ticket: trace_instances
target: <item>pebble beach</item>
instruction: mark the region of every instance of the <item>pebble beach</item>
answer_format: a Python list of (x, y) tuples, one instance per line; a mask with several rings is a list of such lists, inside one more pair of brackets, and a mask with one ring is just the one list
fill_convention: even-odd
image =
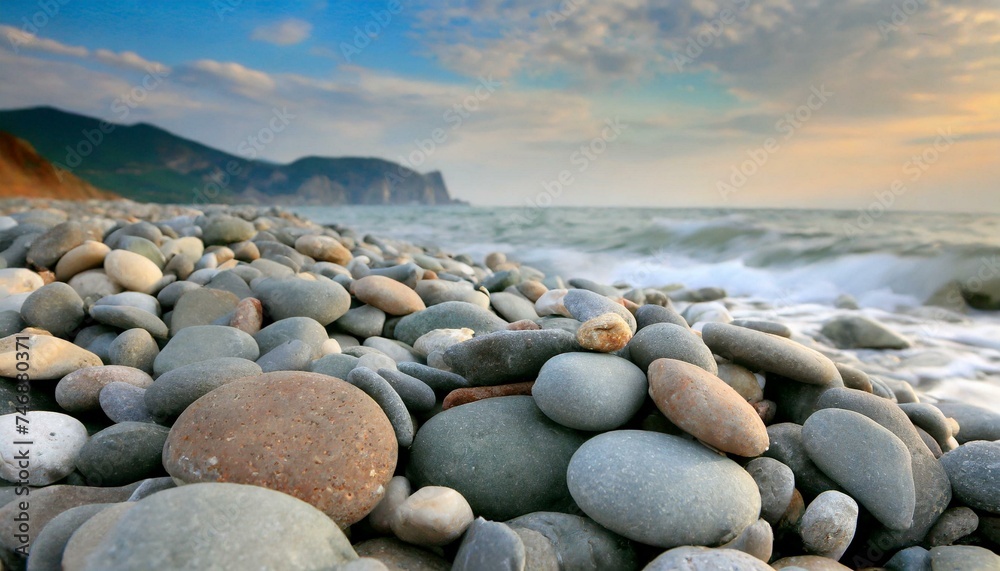
[[(615, 283), (548, 273), (498, 251), (469, 256), (460, 244), (418, 245), (334, 222), (321, 224), (277, 207), (9, 200), (0, 203), (0, 554), (3, 569), (98, 571), (151, 570), (514, 570), (518, 571), (780, 569), (1000, 570), (1000, 415), (997, 404), (932, 394), (905, 379), (908, 362), (893, 356), (921, 341), (863, 313), (841, 312), (808, 336), (720, 287), (684, 288)], [(844, 349), (858, 349), (896, 374), (869, 374)]]

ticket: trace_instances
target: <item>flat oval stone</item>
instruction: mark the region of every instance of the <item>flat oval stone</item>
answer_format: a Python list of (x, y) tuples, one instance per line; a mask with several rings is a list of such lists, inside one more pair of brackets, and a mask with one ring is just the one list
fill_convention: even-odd
[(224, 245), (249, 240), (254, 237), (256, 231), (252, 223), (244, 219), (229, 215), (219, 214), (210, 217), (204, 224), (203, 229), (202, 240), (206, 246), (217, 245)]
[(367, 520), (375, 531), (384, 534), (391, 534), (391, 523), (395, 516), (396, 509), (409, 497), (412, 492), (411, 485), (405, 476), (394, 476), (387, 485), (383, 498), (369, 514)]
[(737, 550), (748, 554), (764, 562), (770, 561), (773, 552), (774, 532), (770, 524), (765, 519), (760, 519), (747, 528), (736, 538), (719, 547)]
[(628, 344), (629, 356), (643, 371), (648, 371), (650, 365), (657, 359), (664, 358), (680, 360), (697, 366), (713, 374), (718, 373), (718, 366), (711, 351), (700, 338), (687, 327), (668, 323), (656, 323), (640, 329)]
[(296, 278), (267, 278), (255, 284), (253, 290), (262, 303), (268, 314), (275, 320), (279, 320), (294, 317), (309, 317), (326, 326), (344, 315), (350, 308), (350, 294), (339, 284), (326, 278), (311, 280)]
[(23, 268), (5, 268), (0, 270), (0, 298), (20, 293), (31, 293), (44, 285), (44, 280), (36, 273), (30, 270)]
[(58, 515), (48, 522), (31, 545), (32, 551), (26, 571), (63, 571), (62, 561), (64, 549), (75, 531), (93, 516), (111, 505), (100, 503), (73, 507)]
[(514, 322), (522, 320), (534, 320), (539, 317), (534, 308), (534, 303), (518, 295), (504, 292), (496, 292), (490, 294), (490, 302), (499, 315), (510, 322)]
[(188, 327), (180, 331), (167, 343), (154, 360), (154, 376), (159, 376), (178, 367), (222, 357), (234, 357), (254, 361), (261, 355), (255, 339), (243, 331), (226, 326), (206, 325)]
[(104, 269), (96, 269), (92, 270), (87, 270), (76, 275), (67, 282), (80, 296), (87, 303), (92, 303), (97, 299), (122, 292), (122, 287), (105, 274)]
[(312, 358), (322, 357), (322, 345), (328, 338), (325, 328), (314, 319), (307, 317), (292, 317), (276, 321), (270, 325), (258, 331), (254, 336), (262, 354), (267, 354), (275, 348), (290, 341), (297, 340), (301, 341), (310, 347)]
[(108, 418), (117, 423), (132, 421), (137, 422), (154, 422), (154, 417), (145, 404), (145, 397), (146, 389), (138, 387), (128, 383), (116, 381), (103, 386), (99, 394), (100, 407)]
[(217, 289), (199, 288), (185, 293), (176, 301), (171, 318), (170, 335), (176, 335), (178, 331), (187, 327), (198, 325), (210, 325), (217, 320), (234, 312), (239, 302), (239, 298), (233, 293)]
[(935, 522), (952, 501), (952, 489), (942, 464), (934, 456), (923, 441), (914, 426), (899, 406), (891, 401), (862, 391), (843, 388), (834, 388), (824, 392), (817, 401), (817, 406), (821, 408), (833, 407), (855, 411), (866, 416), (896, 435), (909, 450), (916, 497), (916, 504), (912, 526), (905, 530), (897, 531), (887, 529), (874, 531), (872, 539), (882, 545), (901, 547), (922, 540)]
[(160, 376), (145, 392), (144, 401), (148, 410), (157, 418), (168, 419), (178, 416), (193, 402), (217, 388), (229, 382), (239, 379), (258, 376), (263, 373), (261, 367), (252, 361), (241, 358), (224, 357), (199, 362), (176, 368)]
[(717, 376), (733, 388), (746, 400), (751, 404), (759, 402), (763, 400), (763, 390), (756, 376), (745, 368), (741, 366), (730, 363), (719, 364)]
[(760, 516), (773, 526), (778, 524), (782, 517), (786, 512), (792, 500), (795, 489), (795, 478), (791, 469), (780, 461), (767, 457), (762, 457), (751, 460), (745, 467), (746, 471), (753, 477), (760, 493), (762, 506)]
[(835, 491), (828, 491), (819, 495), (809, 504), (800, 522), (799, 533), (802, 538), (804, 547), (807, 552), (837, 560), (841, 558), (854, 538), (857, 526), (859, 510), (857, 502), (848, 495)]
[[(74, 507), (91, 504), (125, 502), (141, 483), (137, 482), (127, 486), (106, 488), (71, 485), (53, 485), (31, 491), (28, 515), (31, 524), (27, 533), (29, 537), (29, 551), (39, 533), (54, 517)], [(0, 545), (12, 552), (22, 545), (15, 537), (19, 523), (14, 519), (21, 511), (17, 502), (11, 502), (0, 508)]]
[(38, 268), (51, 268), (55, 266), (57, 261), (67, 252), (79, 245), (88, 237), (84, 227), (78, 222), (70, 220), (54, 226), (33, 241), (27, 252), (26, 259), (28, 263)]
[(907, 529), (912, 524), (915, 505), (914, 483), (909, 453), (904, 443), (890, 431), (860, 413), (848, 410), (830, 408), (817, 411), (802, 426), (802, 440), (810, 459), (827, 475), (843, 487), (854, 498), (863, 505), (885, 526), (897, 530)]
[(127, 290), (151, 294), (155, 293), (163, 276), (161, 269), (153, 262), (139, 254), (125, 250), (111, 250), (104, 259), (104, 270), (110, 278)]
[(926, 544), (933, 546), (939, 546), (950, 545), (963, 538), (975, 532), (979, 527), (980, 519), (973, 509), (963, 506), (958, 506), (945, 510), (926, 537)]
[(684, 327), (688, 327), (687, 321), (671, 307), (650, 304), (646, 304), (640, 306), (636, 311), (636, 317), (638, 330), (656, 323), (672, 323)]
[(931, 571), (939, 571), (966, 570), (983, 570), (1000, 568), (1000, 556), (986, 548), (969, 545), (960, 545), (956, 546), (946, 546), (934, 547), (930, 552)]
[(347, 376), (346, 380), (366, 393), (379, 405), (392, 425), (399, 446), (405, 448), (409, 447), (413, 441), (415, 430), (414, 424), (406, 407), (402, 400), (389, 383), (368, 367), (362, 366), (359, 361), (359, 366), (352, 370)]
[(899, 334), (880, 323), (867, 317), (859, 315), (840, 315), (825, 322), (820, 330), (821, 334), (832, 340), (838, 348), (905, 349), (911, 346), (910, 342)]
[(107, 254), (112, 250), (101, 242), (93, 240), (87, 240), (73, 248), (61, 257), (55, 267), (56, 278), (61, 281), (67, 281), (75, 275), (83, 271), (101, 267)]
[(102, 389), (108, 384), (114, 382), (125, 382), (141, 388), (147, 388), (153, 384), (153, 379), (146, 373), (136, 368), (113, 365), (82, 368), (62, 378), (56, 386), (55, 394), (56, 400), (63, 409), (72, 412), (96, 410), (100, 408), (99, 396)]
[(767, 450), (769, 443), (766, 427), (754, 409), (731, 387), (717, 377), (701, 368), (686, 362), (672, 359), (657, 359), (648, 368), (649, 393), (659, 410), (675, 425), (704, 442), (720, 450), (746, 457), (757, 457)]
[(361, 305), (361, 306), (351, 309), (336, 321), (336, 325), (344, 331), (359, 338), (366, 338), (381, 335), (386, 319), (386, 313), (380, 309), (369, 305)]
[(336, 239), (330, 236), (326, 236), (310, 234), (301, 236), (295, 241), (295, 249), (301, 253), (318, 261), (324, 261), (342, 265), (346, 265), (353, 257), (349, 250), (345, 247)]
[(599, 524), (625, 537), (649, 545), (665, 548), (687, 545), (715, 545), (733, 539), (758, 519), (761, 503), (755, 481), (738, 464), (709, 450), (702, 445), (671, 435), (645, 431), (625, 430), (605, 433), (590, 439), (574, 454), (567, 471), (569, 490), (580, 509)]
[(439, 486), (427, 486), (416, 491), (397, 507), (391, 526), (393, 533), (402, 540), (419, 545), (434, 546), (446, 545), (458, 539), (472, 523), (474, 518), (471, 507), (462, 495), (453, 489)]
[(841, 375), (831, 360), (819, 353), (786, 338), (724, 323), (706, 323), (702, 331), (704, 342), (714, 353), (747, 367), (752, 371), (767, 371), (802, 383), (826, 386), (842, 386)]
[(109, 506), (86, 521), (72, 535), (64, 548), (63, 555), (64, 564), (61, 571), (80, 571), (90, 556), (107, 536), (109, 531), (114, 527), (125, 513), (135, 507), (135, 503), (129, 502), (122, 502)]
[(397, 366), (399, 371), (417, 378), (425, 383), (429, 386), (437, 393), (447, 393), (457, 389), (469, 387), (467, 379), (455, 373), (441, 370), (419, 363), (400, 362)]
[(570, 315), (582, 323), (606, 313), (616, 313), (628, 323), (630, 330), (634, 333), (637, 327), (635, 317), (622, 305), (603, 295), (584, 289), (570, 289), (561, 301)]
[[(396, 466), (397, 445), (392, 426), (379, 406), (362, 391), (339, 379), (306, 372), (277, 372), (223, 385), (192, 404), (180, 415), (171, 430), (163, 455), (163, 465), (171, 476), (185, 483), (212, 481), (243, 483), (277, 490), (301, 499), (318, 508), (343, 527), (353, 524), (368, 514), (381, 498)], [(283, 445), (274, 446), (279, 438)]]
[(669, 550), (660, 555), (646, 566), (642, 571), (674, 571), (682, 569), (686, 571), (711, 571), (721, 569), (730, 569), (744, 571), (774, 571), (771, 567), (764, 562), (744, 552), (732, 549), (723, 549), (698, 546), (681, 546)]
[[(424, 279), (417, 282), (414, 289), (428, 307), (449, 302), (460, 302), (470, 304), (485, 310), (489, 308), (489, 297), (484, 293), (475, 289), (471, 283), (466, 281), (449, 281), (442, 279)], [(453, 328), (451, 327), (433, 327), (437, 328)]]
[(524, 546), (518, 535), (507, 525), (479, 517), (473, 523), (463, 538), (452, 566), (452, 571), (477, 571), (508, 570), (515, 571), (525, 569), (526, 555)]
[(577, 329), (576, 336), (577, 341), (583, 348), (604, 353), (616, 352), (627, 346), (632, 337), (632, 332), (627, 322), (616, 313), (606, 313), (593, 318), (584, 323)]
[(85, 350), (66, 340), (46, 335), (29, 334), (25, 335), (17, 334), (0, 339), (0, 377), (15, 378), (24, 370), (17, 365), (24, 361), (18, 358), (18, 353), (27, 352), (30, 356), (30, 366), (29, 375), (31, 380), (46, 380), (59, 379), (76, 370), (87, 367), (99, 366), (103, 364), (100, 358), (92, 352)]
[(536, 375), (544, 364), (554, 356), (576, 350), (578, 346), (574, 335), (561, 330), (536, 330), (532, 331), (499, 331), (479, 336), (467, 341), (449, 347), (444, 353), (444, 361), (454, 371), (467, 379), (474, 385), (495, 385)]
[(165, 490), (137, 502), (118, 519), (83, 565), (82, 571), (122, 571), (163, 568), (163, 561), (177, 569), (281, 569), (291, 571), (335, 568), (357, 558), (346, 536), (326, 515), (303, 501), (262, 487), (225, 483), (201, 483)]
[[(9, 482), (16, 483), (23, 479), (31, 486), (46, 486), (67, 476), (72, 472), (81, 449), (87, 441), (87, 430), (81, 422), (67, 414), (45, 411), (29, 411), (24, 415), (17, 413), (0, 416), (0, 431), (5, 437), (0, 443), (0, 477)], [(18, 457), (26, 449), (30, 450), (29, 465), (26, 476), (21, 472)], [(27, 427), (27, 433), (17, 432), (17, 427)], [(33, 442), (29, 445), (14, 443), (21, 440)]]
[(263, 372), (288, 371), (305, 371), (312, 360), (313, 348), (299, 340), (293, 340), (282, 344), (263, 355), (256, 362), (261, 368)]
[(391, 537), (380, 537), (359, 543), (353, 546), (360, 557), (372, 558), (384, 563), (392, 571), (402, 570), (409, 571), (450, 571), (452, 567), (450, 562), (442, 557), (429, 551)]
[(157, 298), (147, 294), (138, 292), (122, 292), (116, 294), (105, 296), (94, 302), (94, 306), (127, 306), (145, 311), (157, 317), (161, 317), (161, 310), (160, 303)]
[(54, 282), (37, 289), (27, 297), (21, 307), (20, 315), (27, 325), (43, 329), (58, 337), (65, 337), (78, 328), (82, 323), (84, 316), (84, 302), (75, 290), (67, 284), (59, 282)]
[(768, 433), (770, 445), (765, 455), (781, 462), (791, 469), (794, 475), (794, 485), (801, 490), (808, 496), (815, 496), (825, 491), (832, 490), (841, 490), (838, 484), (832, 480), (819, 469), (809, 457), (802, 441), (802, 425), (791, 423), (779, 423), (768, 426)]
[(449, 409), (432, 417), (418, 430), (410, 451), (409, 476), (416, 486), (435, 485), (453, 488), (463, 495), (477, 514), (499, 520), (508, 519), (536, 511), (562, 509), (568, 505), (569, 495), (566, 485), (566, 468), (572, 455), (585, 439), (583, 435), (555, 423), (544, 416), (530, 396), (509, 396), (482, 400)]
[(612, 355), (576, 352), (558, 355), (550, 359), (542, 366), (531, 392), (538, 407), (552, 420), (564, 426), (580, 430), (605, 431), (617, 428), (629, 421), (639, 410), (644, 403), (648, 387), (646, 377), (640, 369), (629, 361)]
[(447, 301), (418, 312), (403, 317), (396, 326), (394, 332), (395, 338), (412, 346), (419, 337), (433, 330), (440, 329), (458, 329), (467, 328), (472, 329), (478, 336), (504, 329), (507, 323), (503, 320), (482, 308), (472, 304), (459, 301)]
[(936, 405), (945, 416), (953, 418), (957, 421), (960, 427), (958, 434), (954, 436), (958, 442), (963, 444), (970, 441), (979, 440), (1000, 440), (1000, 414), (988, 409), (965, 403), (951, 402), (941, 402)]
[(972, 508), (1000, 515), (1000, 441), (971, 441), (941, 456), (940, 461), (947, 473), (955, 494), (962, 502)]
[(424, 302), (416, 292), (402, 283), (388, 277), (376, 275), (370, 275), (354, 281), (351, 285), (351, 293), (363, 302), (379, 309), (390, 315), (406, 315), (426, 309)]
[(130, 306), (102, 305), (93, 305), (90, 310), (90, 316), (100, 323), (124, 330), (138, 328), (146, 330), (154, 337), (164, 339), (168, 337), (170, 332), (166, 324), (156, 316), (146, 311)]
[(108, 347), (109, 364), (132, 367), (152, 374), (155, 359), (159, 352), (159, 347), (149, 332), (140, 328), (133, 328), (123, 332), (114, 339)]
[(591, 569), (598, 570), (609, 569), (624, 570), (637, 568), (637, 555), (631, 542), (599, 525), (589, 518), (577, 515), (553, 512), (535, 512), (505, 522), (517, 532), (522, 529), (529, 529), (538, 532), (552, 544), (563, 569), (574, 569), (578, 570)]
[(416, 412), (425, 412), (433, 409), (436, 403), (436, 398), (433, 390), (426, 383), (415, 377), (394, 369), (381, 368), (377, 370), (378, 374), (389, 383), (405, 404), (407, 409)]
[(162, 452), (169, 432), (168, 428), (154, 424), (141, 422), (122, 422), (95, 433), (82, 448), (76, 461), (77, 470), (83, 475), (89, 486), (120, 486), (141, 480), (162, 473)]

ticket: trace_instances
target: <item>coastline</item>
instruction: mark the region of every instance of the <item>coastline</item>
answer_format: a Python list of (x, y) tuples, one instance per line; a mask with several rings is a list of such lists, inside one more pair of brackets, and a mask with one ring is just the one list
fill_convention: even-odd
[[(129, 202), (6, 201), (0, 204), (0, 233), (5, 241), (0, 323), (11, 346), (0, 346), (0, 376), (16, 378), (19, 362), (31, 362), (30, 407), (3, 411), (4, 441), (14, 442), (18, 415), (61, 435), (24, 478), (1, 474), (11, 485), (30, 486), (33, 500), (23, 510), (15, 501), (0, 508), (0, 542), (13, 569), (25, 562), (10, 553), (54, 538), (42, 530), (63, 508), (108, 503), (120, 506), (99, 528), (84, 517), (58, 547), (68, 549), (71, 536), (100, 529), (83, 569), (133, 568), (168, 553), (184, 558), (184, 534), (156, 534), (158, 521), (183, 521), (201, 501), (222, 507), (224, 525), (196, 519), (206, 557), (290, 560), (300, 556), (334, 569), (360, 556), (381, 561), (425, 561), (426, 568), (476, 569), (479, 562), (508, 558), (529, 569), (574, 559), (596, 568), (664, 569), (707, 546), (718, 563), (754, 568), (862, 568), (906, 561), (998, 561), (1000, 506), (991, 464), (1000, 452), (1000, 413), (961, 402), (950, 403), (893, 373), (923, 366), (912, 346), (935, 348), (934, 333), (917, 339), (903, 315), (885, 323), (846, 310), (808, 330), (775, 321), (773, 307), (711, 287), (620, 287), (570, 275), (567, 281), (497, 252), (468, 255), (358, 232), (342, 224), (319, 225), (282, 208), (226, 205), (191, 207)], [(289, 520), (268, 539), (252, 528), (256, 519), (294, 512), (311, 530)], [(21, 543), (15, 518), (22, 512), (33, 522)], [(64, 210), (21, 210), (41, 202)], [(861, 370), (879, 362), (886, 376)], [(581, 553), (580, 536), (594, 551)]]

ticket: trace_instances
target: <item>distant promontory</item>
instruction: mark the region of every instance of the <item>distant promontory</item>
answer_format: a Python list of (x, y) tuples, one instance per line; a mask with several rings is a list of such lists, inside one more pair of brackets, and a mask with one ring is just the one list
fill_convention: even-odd
[[(293, 205), (335, 205), (350, 204), (373, 205), (436, 205), (462, 203), (451, 198), (440, 172), (420, 173), (400, 164), (377, 158), (345, 157), (305, 157), (288, 164), (276, 164), (230, 154), (178, 136), (150, 124), (121, 125), (48, 107), (0, 111), (0, 129), (27, 142), (62, 174), (70, 173), (91, 186), (137, 201), (165, 203), (239, 203)], [(16, 157), (2, 157), (8, 162), (17, 162)]]

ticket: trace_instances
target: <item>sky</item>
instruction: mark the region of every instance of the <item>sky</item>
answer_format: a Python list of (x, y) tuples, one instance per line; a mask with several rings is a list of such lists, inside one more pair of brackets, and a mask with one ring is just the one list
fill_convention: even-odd
[(838, 208), (856, 210), (1000, 211), (1000, 7), (995, 0), (845, 0), (834, 2), (815, 0), (376, 0), (283, 2), (240, 0), (176, 0), (169, 2), (82, 0), (0, 1), (0, 109), (46, 105), (122, 123), (146, 122), (233, 154), (283, 163), (307, 156), (372, 156), (393, 160), (422, 172), (440, 169), (453, 196), (480, 205)]

